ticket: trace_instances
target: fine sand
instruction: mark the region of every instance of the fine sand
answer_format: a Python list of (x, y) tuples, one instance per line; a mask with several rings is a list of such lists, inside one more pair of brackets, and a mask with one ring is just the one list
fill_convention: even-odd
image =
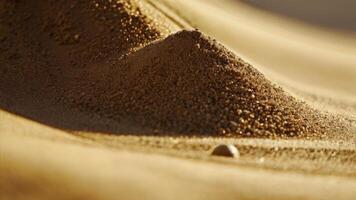
[[(0, 6), (0, 199), (353, 199), (356, 195), (356, 68), (356, 35), (350, 19), (355, 16), (335, 10), (333, 21), (321, 21), (324, 11), (311, 6), (301, 11), (281, 8), (295, 5), (295, 1), (287, 1), (282, 5), (277, 1), (267, 1), (261, 5), (254, 1), (218, 0), (202, 1), (145, 0), (113, 1), (104, 0), (76, 1), (62, 0), (37, 2), (3, 0)], [(212, 148), (221, 143), (235, 145), (240, 153), (240, 158), (221, 158), (210, 155)], [(303, 7), (309, 4), (302, 1)]]

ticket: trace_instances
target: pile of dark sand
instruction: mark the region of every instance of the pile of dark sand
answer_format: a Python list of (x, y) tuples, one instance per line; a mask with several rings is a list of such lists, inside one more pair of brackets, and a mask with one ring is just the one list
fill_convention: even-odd
[[(211, 39), (196, 31), (182, 31), (162, 40), (163, 35), (159, 25), (140, 12), (143, 6), (136, 1), (83, 1), (53, 0), (51, 1), (6, 1), (2, 4), (1, 19), (2, 33), (0, 61), (2, 62), (0, 73), (0, 103), (1, 107), (27, 116), (36, 120), (44, 121), (51, 119), (51, 123), (60, 126), (60, 119), (65, 119), (75, 128), (77, 119), (63, 110), (54, 109), (56, 104), (76, 112), (84, 112), (89, 116), (93, 115), (123, 123), (127, 123), (160, 134), (225, 136), (254, 136), (263, 137), (286, 136), (321, 135), (328, 129), (329, 119), (290, 96), (267, 80), (264, 76), (242, 60)], [(91, 126), (91, 122), (82, 120), (80, 127), (84, 125)], [(51, 111), (43, 108), (45, 104)]]
[(234, 55), (212, 39), (196, 31), (181, 31), (165, 39), (151, 44), (132, 52), (112, 63), (113, 67), (109, 75), (100, 82), (92, 87), (92, 94), (97, 97), (89, 103), (94, 107), (100, 107), (100, 111), (104, 114), (111, 113), (108, 117), (129, 120), (142, 126), (151, 128), (161, 132), (202, 135), (243, 136), (259, 136), (263, 137), (280, 136), (300, 136), (308, 134), (323, 134), (326, 130), (326, 122), (320, 114), (303, 103), (298, 101), (270, 82), (250, 65)]

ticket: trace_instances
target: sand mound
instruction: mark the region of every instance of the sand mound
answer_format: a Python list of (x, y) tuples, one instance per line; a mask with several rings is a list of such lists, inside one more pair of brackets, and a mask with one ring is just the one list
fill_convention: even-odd
[[(5, 109), (28, 116), (37, 120), (46, 121), (51, 118), (51, 124), (61, 125), (57, 116), (67, 120), (71, 127), (76, 127), (76, 123), (71, 121), (81, 121), (80, 124), (92, 124), (85, 119), (78, 120), (63, 110), (57, 110), (51, 105), (58, 105), (70, 109), (72, 113), (83, 112), (89, 116), (98, 115), (104, 119), (112, 119), (123, 124), (127, 123), (137, 127), (156, 131), (163, 134), (171, 133), (184, 135), (263, 136), (300, 136), (306, 134), (324, 134), (327, 123), (318, 113), (284, 93), (281, 89), (276, 87), (252, 67), (209, 38), (196, 31), (183, 31), (146, 46), (145, 45), (161, 38), (169, 31), (165, 23), (157, 24), (146, 13), (149, 5), (142, 5), (145, 1), (73, 1), (63, 0), (59, 1), (32, 2), (24, 1), (5, 2), (1, 11), (3, 31), (6, 37), (2, 41), (0, 59), (3, 64), (0, 71), (1, 75), (0, 105)], [(53, 110), (42, 109), (44, 105)]]
[(92, 87), (92, 93), (96, 98), (86, 103), (93, 108), (101, 108), (97, 110), (104, 115), (110, 113), (108, 117), (130, 120), (137, 124), (164, 132), (191, 134), (222, 135), (265, 136), (281, 135), (290, 136), (316, 133), (321, 134), (325, 131), (321, 120), (315, 120), (321, 116), (317, 114), (312, 109), (283, 92), (283, 90), (275, 86), (251, 66), (208, 37), (196, 31), (181, 31), (165, 39), (142, 48), (114, 62), (112, 71), (99, 83)]

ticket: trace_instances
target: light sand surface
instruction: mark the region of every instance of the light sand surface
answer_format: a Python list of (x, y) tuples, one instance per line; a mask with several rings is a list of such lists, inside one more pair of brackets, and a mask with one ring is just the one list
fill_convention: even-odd
[[(320, 110), (347, 117), (352, 126), (345, 132), (337, 132), (323, 140), (293, 138), (287, 139), (235, 138), (171, 136), (145, 136), (131, 133), (137, 131), (140, 127), (128, 128), (117, 122), (84, 112), (74, 112), (61, 105), (55, 105), (43, 97), (13, 93), (20, 95), (4, 100), (0, 109), (0, 199), (348, 199), (355, 199), (356, 192), (356, 34), (351, 32), (318, 27), (271, 13), (238, 1), (196, 0), (147, 0), (145, 11), (157, 21), (166, 21), (162, 37), (184, 28), (197, 28), (221, 42), (266, 75), (270, 79), (297, 98), (305, 101)], [(219, 143), (233, 143), (240, 149), (241, 159), (216, 158), (209, 155), (211, 148)], [(0, 95), (8, 91), (0, 85)], [(10, 110), (14, 104), (19, 110)]]
[[(1, 127), (2, 131), (0, 143), (1, 161), (1, 199), (72, 199), (76, 198), (95, 199), (216, 199), (222, 198), (227, 199), (319, 199), (351, 199), (355, 194), (356, 183), (353, 178), (324, 175), (316, 175), (276, 170), (269, 170), (251, 167), (224, 164), (224, 159), (214, 163), (207, 160), (185, 159), (151, 153), (129, 151), (124, 148), (113, 148), (73, 136), (61, 131), (2, 112), (0, 116), (2, 121), (7, 123)], [(18, 127), (14, 131), (10, 123), (17, 123)]]

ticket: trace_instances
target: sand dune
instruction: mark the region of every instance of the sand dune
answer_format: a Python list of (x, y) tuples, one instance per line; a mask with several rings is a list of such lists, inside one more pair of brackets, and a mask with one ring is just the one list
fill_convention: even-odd
[[(162, 0), (161, 4), (179, 13), (188, 21), (192, 21), (192, 24), (217, 39), (260, 70), (271, 79), (279, 83), (279, 85), (291, 87), (302, 91), (306, 94), (315, 94), (320, 98), (330, 99), (332, 101), (340, 101), (344, 104), (349, 105), (355, 112), (355, 95), (356, 93), (354, 85), (356, 79), (355, 64), (356, 39), (355, 33), (320, 29), (271, 14), (235, 1), (224, 1), (224, 3), (212, 0), (210, 4), (207, 4), (202, 1), (189, 1), (175, 2), (168, 0)], [(199, 10), (208, 10), (209, 12), (201, 11)]]
[[(334, 21), (322, 21), (307, 10), (285, 10), (287, 15), (313, 23), (319, 23), (328, 29), (275, 15), (285, 4), (277, 6), (275, 2), (266, 2), (258, 8), (239, 1), (188, 1), (152, 0), (108, 1), (100, 0), (71, 2), (67, 0), (29, 2), (4, 0), (0, 4), (0, 199), (57, 199), (62, 198), (111, 199), (123, 198), (128, 199), (255, 199), (350, 199), (355, 196), (356, 100), (356, 57), (356, 36), (351, 23), (337, 23), (350, 15), (336, 11)], [(208, 152), (218, 143), (233, 143), (239, 148), (241, 156), (238, 160), (211, 157)]]

